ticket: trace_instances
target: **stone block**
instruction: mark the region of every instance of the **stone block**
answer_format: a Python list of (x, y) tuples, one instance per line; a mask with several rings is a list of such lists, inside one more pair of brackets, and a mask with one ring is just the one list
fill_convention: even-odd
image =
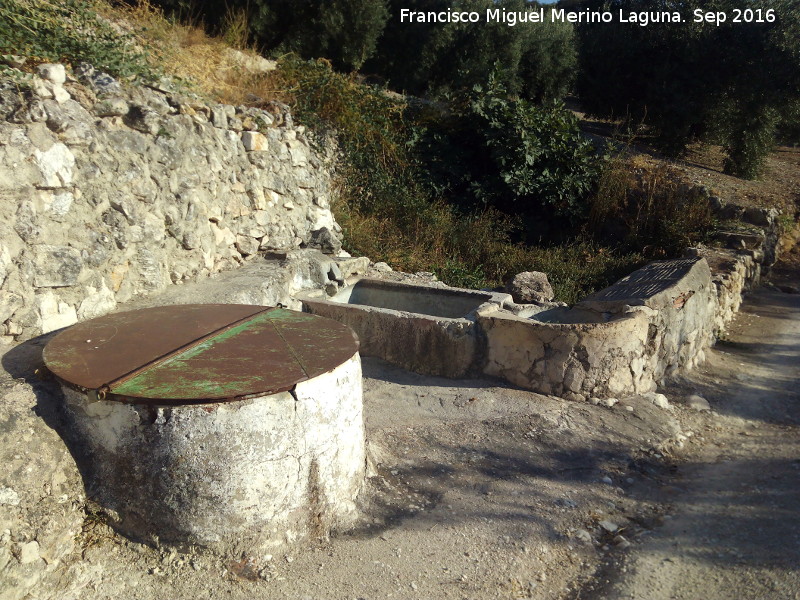
[(106, 285), (103, 279), (100, 289), (92, 287), (87, 287), (85, 297), (78, 308), (77, 315), (80, 320), (85, 320), (101, 316), (110, 312), (116, 308), (117, 304), (114, 294)]
[(58, 299), (52, 291), (50, 291), (36, 297), (36, 305), (41, 324), (42, 333), (46, 333), (60, 329), (75, 324), (78, 320), (75, 308)]
[(62, 104), (66, 103), (67, 101), (71, 99), (70, 95), (64, 88), (61, 84), (54, 84), (52, 92), (53, 92), (53, 96), (57, 103)]
[(3, 323), (9, 319), (17, 310), (23, 306), (23, 299), (20, 295), (10, 292), (4, 290), (0, 290), (0, 323)]
[(38, 245), (34, 247), (33, 264), (35, 273), (33, 283), (37, 287), (64, 287), (74, 285), (77, 281), (83, 267), (83, 263), (80, 253), (77, 249), (66, 246)]
[(236, 236), (235, 247), (242, 255), (247, 256), (256, 254), (259, 248), (260, 242), (258, 239), (249, 236), (241, 235)]
[(42, 187), (58, 188), (70, 185), (72, 182), (73, 172), (75, 164), (75, 157), (67, 146), (59, 142), (52, 145), (50, 149), (43, 152), (38, 149), (34, 150), (34, 160), (41, 173), (42, 181)]
[(98, 117), (126, 116), (129, 110), (129, 105), (123, 98), (117, 97), (110, 97), (100, 100), (94, 107), (94, 112)]
[(244, 131), (241, 138), (246, 151), (251, 152), (260, 151), (267, 151), (269, 148), (268, 140), (264, 135), (255, 131)]
[(66, 73), (64, 65), (56, 63), (45, 63), (38, 66), (37, 71), (40, 77), (54, 84), (63, 84), (66, 80)]

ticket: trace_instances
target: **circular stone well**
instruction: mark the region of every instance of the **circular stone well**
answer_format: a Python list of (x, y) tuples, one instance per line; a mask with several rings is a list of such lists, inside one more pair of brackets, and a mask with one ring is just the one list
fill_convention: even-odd
[(351, 329), (329, 319), (283, 309), (244, 305), (178, 305), (108, 315), (73, 326), (54, 337), (44, 349), (45, 364), (61, 383), (76, 441), (89, 450), (87, 489), (114, 519), (114, 527), (135, 538), (179, 544), (197, 544), (225, 552), (246, 552), (253, 555), (272, 546), (312, 536), (325, 536), (332, 528), (347, 524), (355, 515), (354, 501), (365, 475), (365, 451), (360, 364), (357, 341)]

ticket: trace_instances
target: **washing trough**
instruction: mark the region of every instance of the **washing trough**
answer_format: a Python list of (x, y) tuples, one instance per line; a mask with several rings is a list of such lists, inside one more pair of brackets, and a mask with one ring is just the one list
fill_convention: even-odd
[(455, 288), (447, 288), (363, 278), (354, 281), (331, 297), (318, 290), (301, 293), (297, 297), (308, 312), (333, 319), (351, 327), (358, 334), (362, 355), (376, 356), (396, 365), (420, 373), (456, 378), (480, 370), (484, 361), (485, 343), (476, 318), (481, 312), (493, 310), (512, 303), (511, 295)]

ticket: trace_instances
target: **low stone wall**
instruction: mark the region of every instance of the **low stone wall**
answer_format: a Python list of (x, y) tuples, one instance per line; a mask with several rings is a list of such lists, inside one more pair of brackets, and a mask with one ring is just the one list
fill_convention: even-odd
[(648, 392), (653, 387), (652, 380), (643, 373), (643, 349), (647, 343), (648, 321), (642, 312), (633, 311), (604, 322), (572, 324), (539, 322), (533, 319), (515, 315), (509, 311), (499, 310), (479, 316), (479, 322), (487, 338), (486, 374), (501, 377), (517, 385), (543, 393), (575, 399), (621, 393), (633, 388)]
[[(692, 368), (705, 359), (704, 349), (713, 344), (715, 339), (716, 292), (708, 262), (701, 258), (690, 258), (678, 260), (653, 262), (619, 281), (612, 286), (586, 298), (578, 306), (612, 314), (617, 314), (639, 306), (649, 322), (647, 337), (640, 359), (628, 365), (618, 365), (622, 380), (612, 393), (640, 391), (637, 380), (645, 379), (649, 384), (662, 382), (664, 378)], [(631, 378), (626, 377), (629, 370)]]
[(715, 334), (719, 335), (724, 332), (728, 324), (739, 310), (745, 292), (758, 284), (760, 280), (762, 268), (757, 255), (730, 250), (716, 249), (705, 249), (697, 252), (704, 257), (715, 270), (712, 279), (716, 292), (716, 303), (714, 315), (714, 326)]
[(303, 127), (294, 126), (285, 106), (272, 104), (269, 110), (206, 104), (180, 94), (143, 87), (124, 89), (116, 82), (84, 70), (83, 84), (66, 75), (59, 65), (41, 72), (47, 79), (34, 78), (32, 89), (20, 90), (11, 81), (0, 81), (0, 334), (21, 340), (112, 311), (118, 304), (234, 267), (268, 249), (286, 250), (314, 244), (330, 251), (338, 250), (337, 227), (329, 207), (330, 180), (322, 160), (311, 147)]
[(574, 309), (596, 316), (591, 323), (541, 323), (530, 317), (524, 318), (505, 310), (480, 315), (479, 320), (489, 340), (485, 373), (504, 378), (522, 387), (575, 400), (652, 391), (666, 379), (691, 369), (705, 360), (705, 350), (714, 343), (738, 310), (745, 292), (759, 282), (762, 262), (776, 256), (774, 247), (768, 247), (769, 238), (777, 243), (778, 235), (763, 237), (755, 249), (690, 248), (688, 259), (654, 262), (578, 303)]
[(693, 366), (704, 358), (703, 350), (714, 340), (713, 322), (715, 291), (707, 263), (701, 259), (688, 260), (655, 262), (633, 273), (614, 285), (591, 296), (576, 305), (573, 311), (582, 315), (581, 322), (545, 323), (537, 320), (537, 315), (522, 318), (503, 310), (480, 316), (479, 320), (488, 337), (488, 353), (485, 373), (503, 377), (525, 388), (578, 400), (652, 391), (664, 377)]

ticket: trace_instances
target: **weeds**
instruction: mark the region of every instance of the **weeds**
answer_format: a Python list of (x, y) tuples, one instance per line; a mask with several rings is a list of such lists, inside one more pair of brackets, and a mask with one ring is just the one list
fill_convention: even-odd
[(620, 153), (608, 162), (601, 177), (598, 190), (590, 202), (589, 228), (595, 235), (612, 241), (625, 250), (639, 252), (650, 258), (664, 258), (673, 256), (687, 246), (706, 239), (714, 226), (714, 221), (708, 195), (677, 181), (676, 177), (665, 164), (653, 167), (644, 162)]
[[(127, 78), (143, 77), (152, 78), (156, 73), (155, 67), (148, 59), (148, 51), (135, 36), (122, 30), (100, 15), (94, 2), (83, 0), (6, 0), (0, 4), (0, 54), (24, 55), (32, 63), (62, 61), (72, 63), (85, 61), (118, 77)], [(11, 67), (1, 67), (7, 72)]]

